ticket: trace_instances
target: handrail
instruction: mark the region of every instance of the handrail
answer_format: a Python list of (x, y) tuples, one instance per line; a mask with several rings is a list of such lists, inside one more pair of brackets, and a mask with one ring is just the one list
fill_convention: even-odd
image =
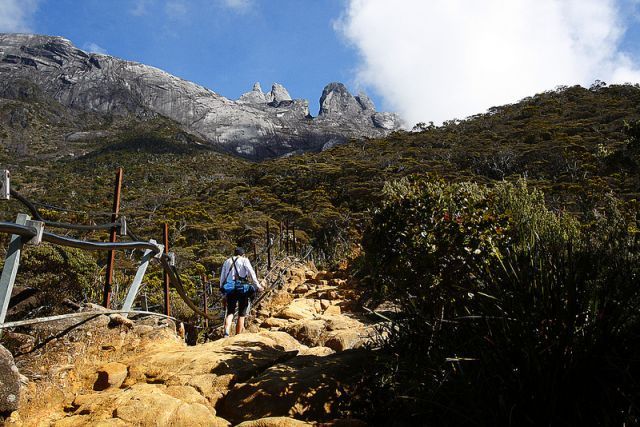
[(166, 318), (174, 321), (183, 322), (179, 319), (160, 313), (136, 310), (105, 310), (101, 311), (81, 312), (30, 319), (19, 321), (0, 323), (0, 329), (3, 329), (42, 323), (78, 317), (87, 317), (112, 314), (123, 314), (123, 313), (151, 315)]
[(19, 235), (23, 237), (31, 238), (37, 236), (37, 231), (33, 228), (28, 226), (16, 224), (14, 223), (0, 222), (0, 232), (3, 233)]
[(160, 253), (160, 248), (156, 245), (152, 243), (140, 241), (128, 242), (102, 242), (88, 241), (71, 238), (58, 235), (52, 233), (44, 232), (43, 235), (43, 241), (66, 246), (89, 250), (110, 250), (143, 249), (150, 249), (156, 254)]
[(109, 230), (115, 227), (119, 227), (122, 225), (118, 222), (116, 222), (93, 225), (81, 225), (45, 220), (41, 215), (37, 207), (24, 196), (15, 190), (11, 189), (10, 192), (11, 196), (26, 206), (36, 220), (41, 221), (47, 226), (55, 228), (60, 228), (85, 231)]
[(197, 314), (210, 320), (214, 320), (216, 319), (213, 315), (206, 313), (197, 306), (193, 302), (189, 297), (184, 289), (183, 285), (176, 268), (169, 263), (169, 257), (165, 254), (163, 254), (160, 259), (160, 262), (164, 270), (168, 273), (170, 281), (180, 296), (187, 305), (193, 311)]

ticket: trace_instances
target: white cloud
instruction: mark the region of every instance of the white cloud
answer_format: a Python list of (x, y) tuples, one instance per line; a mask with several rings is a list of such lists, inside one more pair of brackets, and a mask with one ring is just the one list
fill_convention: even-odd
[(187, 5), (184, 0), (167, 0), (165, 7), (165, 11), (167, 15), (171, 18), (175, 19), (179, 19), (183, 18), (187, 15), (188, 9)]
[(88, 42), (83, 45), (83, 50), (84, 50), (91, 53), (106, 54), (107, 54), (107, 50), (100, 46), (94, 42)]
[(624, 30), (620, 4), (613, 0), (379, 0), (348, 0), (347, 10), (335, 27), (361, 52), (361, 62), (357, 77), (358, 83), (372, 87), (411, 124), (421, 121), (441, 121), (482, 112), (492, 106), (513, 102), (530, 95), (562, 85), (582, 84), (587, 86), (597, 79), (609, 82), (640, 82), (640, 68), (633, 58), (619, 49)]
[(147, 14), (148, 12), (148, 7), (151, 2), (151, 0), (134, 0), (133, 8), (130, 11), (131, 14), (135, 16), (142, 16)]
[(243, 13), (248, 11), (252, 8), (253, 4), (253, 0), (221, 0), (222, 4), (227, 7), (235, 11)]
[(32, 19), (38, 7), (39, 0), (0, 0), (0, 32), (33, 32)]

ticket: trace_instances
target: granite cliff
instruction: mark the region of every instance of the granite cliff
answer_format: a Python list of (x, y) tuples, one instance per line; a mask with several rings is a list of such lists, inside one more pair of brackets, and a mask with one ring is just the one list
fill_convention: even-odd
[(379, 113), (365, 94), (353, 96), (342, 83), (331, 83), (324, 88), (320, 102), (320, 113), (316, 118), (309, 115), (308, 100), (293, 99), (282, 85), (274, 84), (270, 92), (264, 94), (258, 82), (252, 90), (234, 101), (196, 84), (179, 78), (153, 67), (105, 55), (85, 52), (75, 47), (70, 41), (60, 37), (23, 34), (0, 34), (0, 97), (12, 98), (18, 83), (29, 82), (55, 101), (75, 111), (122, 116), (133, 115), (143, 119), (150, 116), (161, 115), (176, 121), (184, 130), (201, 138), (213, 145), (249, 158), (260, 159), (331, 146), (351, 138), (380, 137), (400, 127), (401, 121), (394, 113)]

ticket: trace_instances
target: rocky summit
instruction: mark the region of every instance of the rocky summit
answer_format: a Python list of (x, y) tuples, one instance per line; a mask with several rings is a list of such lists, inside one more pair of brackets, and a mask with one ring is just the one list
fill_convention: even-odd
[(69, 40), (59, 37), (22, 34), (0, 34), (0, 97), (9, 98), (15, 97), (16, 86), (27, 82), (34, 85), (48, 97), (75, 111), (123, 116), (132, 115), (143, 118), (158, 115), (172, 119), (186, 131), (203, 139), (212, 145), (252, 159), (260, 159), (333, 146), (350, 138), (381, 137), (400, 127), (402, 123), (397, 114), (376, 112), (374, 105), (364, 93), (353, 97), (342, 83), (331, 83), (324, 88), (320, 102), (320, 114), (313, 118), (309, 113), (309, 101), (300, 99), (293, 99), (284, 86), (275, 83), (269, 93), (263, 93), (260, 84), (256, 83), (251, 91), (234, 101), (196, 84), (179, 78), (156, 68), (106, 55), (86, 52), (74, 46)]

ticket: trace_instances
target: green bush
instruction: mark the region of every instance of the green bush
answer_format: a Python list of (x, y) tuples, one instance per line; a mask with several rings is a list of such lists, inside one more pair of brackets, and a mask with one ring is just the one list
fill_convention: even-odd
[(67, 298), (75, 301), (82, 300), (88, 300), (98, 278), (99, 269), (91, 253), (72, 248), (62, 248), (46, 244), (24, 248), (15, 285), (28, 287), (36, 289), (39, 295), (38, 299), (43, 303), (44, 312), (53, 311), (61, 307), (60, 303)]
[(640, 334), (638, 265), (640, 249), (636, 231), (614, 199), (588, 223), (582, 224), (570, 216), (553, 213), (546, 208), (542, 193), (529, 189), (524, 181), (514, 184), (502, 183), (491, 189), (468, 183), (448, 185), (442, 182), (412, 182), (404, 180), (385, 186), (386, 201), (375, 214), (364, 239), (365, 265), (378, 292), (397, 299), (402, 310), (399, 319), (388, 329), (387, 352), (398, 356), (373, 382), (372, 400), (386, 409), (375, 416), (393, 425), (428, 421), (433, 425), (616, 425), (640, 422), (637, 352)]

